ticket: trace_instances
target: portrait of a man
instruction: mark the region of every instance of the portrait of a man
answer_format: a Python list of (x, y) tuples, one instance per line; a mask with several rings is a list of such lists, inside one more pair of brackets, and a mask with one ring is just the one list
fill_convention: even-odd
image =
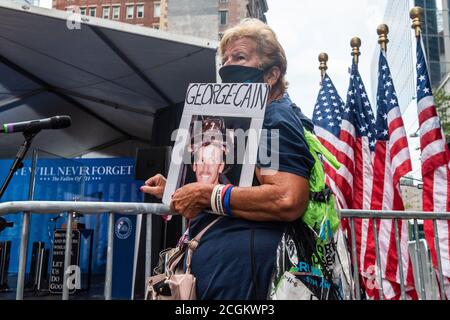
[(227, 156), (233, 143), (229, 141), (233, 139), (230, 131), (228, 138), (224, 119), (220, 117), (203, 117), (192, 122), (191, 129), (191, 142), (188, 150), (191, 154), (192, 171), (195, 175), (196, 182), (211, 184), (227, 182), (228, 180), (224, 173), (226, 166), (226, 162)]

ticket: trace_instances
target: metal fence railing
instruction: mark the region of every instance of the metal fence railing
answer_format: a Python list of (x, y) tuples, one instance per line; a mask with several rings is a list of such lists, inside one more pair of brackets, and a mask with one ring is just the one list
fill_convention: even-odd
[[(432, 220), (434, 227), (434, 245), (436, 250), (437, 262), (437, 275), (440, 285), (432, 284), (430, 290), (439, 291), (440, 299), (445, 300), (444, 283), (444, 276), (442, 266), (441, 252), (439, 242), (439, 237), (437, 223), (441, 220), (450, 220), (450, 212), (434, 212), (412, 211), (389, 211), (383, 210), (379, 211), (365, 210), (341, 210), (341, 217), (349, 220), (351, 236), (351, 251), (353, 270), (353, 274), (359, 274), (357, 251), (355, 237), (355, 227), (354, 218), (369, 219), (393, 220), (395, 232), (396, 246), (398, 257), (402, 256), (400, 238), (398, 225), (400, 220), (409, 222), (413, 221), (412, 225), (414, 237), (414, 242), (409, 242), (414, 245), (413, 254), (409, 254), (414, 261), (413, 268), (416, 288), (419, 298), (424, 300), (432, 298), (431, 294), (426, 292), (426, 269), (427, 263), (423, 260), (428, 256), (428, 252), (423, 253), (420, 249), (420, 241), (418, 224), (418, 220)], [(377, 224), (373, 223), (373, 232), (374, 236), (377, 270), (381, 270), (380, 265), (380, 253)], [(406, 300), (403, 261), (399, 258), (398, 261), (401, 295), (402, 300)], [(359, 281), (359, 277), (354, 277), (355, 293), (355, 299), (361, 300), (361, 293)], [(429, 278), (434, 279), (434, 267), (430, 266), (431, 274)], [(380, 297), (383, 298), (383, 286), (379, 284)], [(379, 279), (382, 277), (382, 274), (378, 274)]]
[[(66, 212), (67, 218), (66, 245), (64, 259), (64, 271), (69, 266), (72, 240), (72, 233), (73, 213), (90, 214), (97, 214), (101, 212), (107, 212), (109, 216), (108, 223), (107, 254), (104, 294), (106, 300), (110, 300), (112, 296), (112, 270), (113, 256), (114, 214), (133, 215), (143, 214), (148, 215), (152, 214), (161, 215), (169, 214), (169, 207), (162, 204), (138, 203), (87, 202), (45, 201), (25, 201), (21, 202), (10, 202), (0, 203), (0, 216), (13, 213), (23, 213), (23, 219), (19, 258), (18, 277), (16, 291), (16, 300), (23, 300), (26, 260), (28, 249), (28, 244), (31, 213), (36, 214), (52, 214)], [(340, 210), (341, 217), (348, 219), (351, 233), (351, 249), (353, 274), (359, 274), (356, 244), (354, 218), (371, 219), (393, 219), (395, 230), (397, 253), (401, 257), (401, 246), (398, 225), (399, 220), (413, 221), (413, 226), (415, 242), (414, 247), (417, 270), (414, 275), (419, 288), (416, 288), (421, 299), (428, 299), (425, 290), (425, 277), (423, 263), (423, 255), (419, 251), (419, 239), (418, 220), (432, 220), (434, 225), (435, 239), (435, 246), (437, 254), (437, 270), (439, 283), (444, 284), (444, 278), (439, 243), (439, 237), (437, 225), (438, 220), (450, 220), (450, 212), (389, 211), (351, 210)], [(150, 275), (151, 247), (151, 219), (147, 219), (145, 257), (146, 255), (146, 277)], [(380, 271), (380, 252), (377, 225), (373, 223), (376, 254), (376, 262)], [(401, 299), (406, 299), (402, 259), (398, 259), (401, 287)], [(69, 290), (66, 284), (68, 275), (64, 273), (62, 300), (69, 300)], [(356, 300), (361, 299), (360, 286), (358, 277), (354, 277), (355, 295)], [(441, 299), (445, 299), (445, 295), (443, 285), (439, 285), (439, 291)], [(383, 296), (381, 287), (379, 295)]]
[[(108, 212), (108, 225), (107, 256), (105, 282), (104, 295), (106, 300), (111, 300), (112, 292), (113, 239), (114, 231), (114, 214), (130, 215), (149, 214), (163, 215), (169, 213), (169, 207), (161, 204), (139, 203), (87, 202), (43, 201), (26, 201), (22, 202), (10, 202), (0, 203), (0, 216), (11, 213), (18, 213), (23, 212), (23, 222), (22, 226), (19, 259), (18, 277), (16, 291), (16, 300), (23, 300), (26, 260), (28, 249), (28, 244), (30, 221), (30, 214), (50, 214), (66, 212), (67, 216), (66, 244), (64, 258), (64, 271), (70, 265), (70, 257), (72, 241), (72, 234), (73, 212), (84, 214), (96, 214), (100, 212)], [(69, 290), (67, 284), (66, 286), (68, 274), (64, 272), (62, 298), (64, 300), (69, 300)], [(151, 246), (151, 219), (147, 219), (147, 223), (146, 244)], [(151, 260), (151, 251), (146, 247), (146, 262)], [(150, 268), (146, 268), (146, 272), (149, 272)]]

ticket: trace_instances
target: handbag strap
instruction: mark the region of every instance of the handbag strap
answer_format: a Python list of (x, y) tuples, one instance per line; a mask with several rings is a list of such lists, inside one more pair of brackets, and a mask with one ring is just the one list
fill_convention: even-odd
[(192, 257), (193, 252), (196, 250), (202, 237), (213, 225), (219, 221), (222, 217), (218, 217), (208, 225), (195, 237), (191, 240), (188, 243), (188, 252), (186, 260), (186, 273), (190, 273), (190, 269)]

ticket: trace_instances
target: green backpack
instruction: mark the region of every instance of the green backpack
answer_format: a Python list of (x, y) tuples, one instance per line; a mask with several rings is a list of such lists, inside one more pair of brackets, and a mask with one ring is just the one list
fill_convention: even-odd
[(326, 183), (324, 168), (320, 157), (325, 158), (337, 171), (341, 165), (336, 159), (321, 143), (316, 136), (307, 130), (303, 130), (308, 146), (308, 148), (315, 161), (309, 180), (310, 200), (306, 210), (302, 218), (303, 222), (316, 232), (319, 238), (325, 242), (332, 238), (333, 234), (337, 231), (340, 223), (340, 219), (336, 211), (335, 202), (335, 198)]

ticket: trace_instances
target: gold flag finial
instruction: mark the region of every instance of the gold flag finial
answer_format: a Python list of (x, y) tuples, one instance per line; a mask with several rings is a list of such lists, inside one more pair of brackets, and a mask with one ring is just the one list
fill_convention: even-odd
[(419, 37), (421, 34), (422, 17), (423, 13), (423, 8), (419, 7), (415, 7), (410, 10), (410, 17), (413, 21), (412, 23), (412, 27), (415, 31), (416, 35), (416, 37)]
[(389, 40), (387, 36), (389, 33), (389, 28), (386, 24), (382, 24), (378, 26), (377, 31), (378, 36), (379, 34), (379, 38), (378, 42), (383, 50), (386, 52), (387, 50), (387, 45), (389, 42)]
[(352, 38), (350, 44), (352, 48), (352, 52), (351, 54), (354, 58), (355, 65), (359, 63), (359, 56), (361, 55), (360, 51), (361, 43), (361, 39), (357, 37), (353, 37), (355, 38)]
[(327, 64), (328, 60), (328, 54), (326, 53), (320, 53), (318, 59), (320, 63), (319, 69), (321, 72), (321, 76), (322, 80), (324, 79), (326, 72), (326, 71), (328, 68)]

